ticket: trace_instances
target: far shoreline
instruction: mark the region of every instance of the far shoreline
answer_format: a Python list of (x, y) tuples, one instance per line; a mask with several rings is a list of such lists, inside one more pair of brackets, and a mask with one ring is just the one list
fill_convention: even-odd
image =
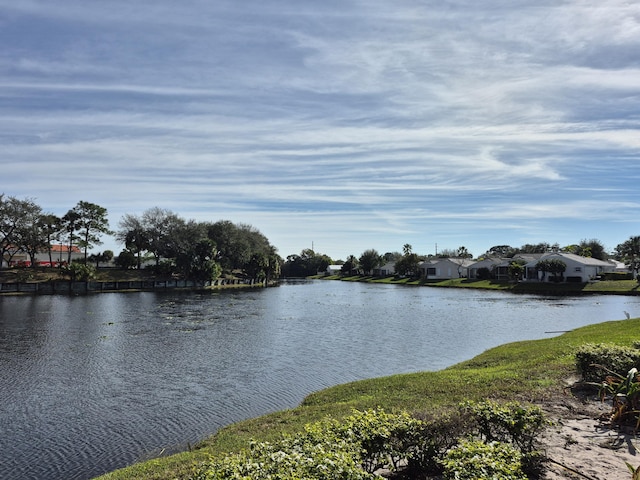
[(146, 270), (125, 270), (110, 268), (98, 269), (96, 277), (86, 280), (73, 280), (69, 278), (64, 278), (57, 269), (47, 268), (16, 268), (8, 269), (0, 269), (0, 296), (49, 295), (63, 294), (68, 295), (75, 295), (109, 293), (126, 293), (148, 291), (197, 291), (210, 292), (262, 288), (276, 286), (279, 282), (272, 280), (256, 280), (233, 276), (225, 276), (209, 281), (198, 281), (168, 276), (157, 276)]
[(434, 287), (502, 291), (519, 294), (534, 294), (556, 296), (579, 295), (624, 295), (633, 296), (640, 295), (640, 284), (635, 280), (601, 280), (585, 283), (572, 283), (564, 282), (560, 283), (546, 282), (524, 281), (519, 282), (496, 280), (480, 280), (463, 278), (431, 280), (406, 278), (397, 277), (393, 275), (381, 277), (358, 275), (351, 276), (333, 275), (318, 275), (307, 278), (314, 279), (348, 281), (397, 285)]

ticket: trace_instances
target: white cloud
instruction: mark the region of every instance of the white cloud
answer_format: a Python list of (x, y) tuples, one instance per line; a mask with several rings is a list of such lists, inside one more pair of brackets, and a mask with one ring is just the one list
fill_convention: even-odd
[(297, 253), (315, 239), (319, 248), (339, 258), (371, 247), (398, 250), (403, 244), (464, 243), (476, 254), (497, 243), (516, 243), (530, 238), (549, 241), (599, 237), (614, 246), (637, 232), (632, 222), (639, 202), (637, 188), (640, 141), (637, 105), (640, 89), (640, 5), (631, 2), (594, 0), (487, 2), (455, 1), (429, 5), (411, 0), (393, 3), (354, 1), (299, 4), (288, 0), (269, 2), (112, 2), (107, 4), (0, 0), (3, 11), (0, 62), (0, 138), (7, 195), (36, 197), (44, 208), (62, 213), (82, 199), (107, 206), (114, 225), (121, 214), (158, 205), (199, 220), (224, 218), (256, 224), (280, 249), (281, 254)]

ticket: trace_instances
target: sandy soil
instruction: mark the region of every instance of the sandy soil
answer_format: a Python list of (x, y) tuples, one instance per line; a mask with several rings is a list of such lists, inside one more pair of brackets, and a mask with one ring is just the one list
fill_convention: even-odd
[[(569, 392), (539, 404), (553, 425), (548, 428), (541, 439), (541, 447), (547, 459), (544, 465), (545, 469), (541, 479), (546, 480), (570, 479), (577, 480), (632, 480), (626, 461), (636, 468), (640, 465), (640, 434), (634, 434), (632, 427), (613, 425), (608, 421), (613, 407), (610, 402), (602, 402), (591, 392)], [(379, 471), (382, 476), (391, 476), (389, 471)], [(441, 477), (432, 477), (431, 480), (442, 480)]]
[(541, 406), (554, 425), (548, 429), (543, 438), (544, 449), (549, 460), (544, 478), (549, 480), (566, 479), (612, 480), (631, 479), (631, 474), (625, 462), (631, 463), (636, 469), (640, 464), (640, 436), (634, 434), (632, 427), (622, 427), (610, 424), (609, 419), (612, 408), (610, 402), (602, 403), (596, 398), (580, 394), (569, 394)]

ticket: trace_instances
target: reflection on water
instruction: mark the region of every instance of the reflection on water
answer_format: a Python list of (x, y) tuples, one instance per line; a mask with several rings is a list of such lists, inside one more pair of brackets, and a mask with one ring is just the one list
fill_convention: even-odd
[(403, 372), (440, 369), (473, 356), (490, 347), (510, 341), (547, 337), (556, 332), (607, 320), (624, 318), (624, 311), (640, 317), (640, 299), (621, 297), (546, 298), (500, 293), (322, 281), (289, 283), (277, 288), (225, 293), (141, 293), (76, 296), (0, 297), (0, 452), (0, 478), (86, 479), (145, 458), (191, 445), (228, 423), (297, 405), (308, 393), (343, 382)]

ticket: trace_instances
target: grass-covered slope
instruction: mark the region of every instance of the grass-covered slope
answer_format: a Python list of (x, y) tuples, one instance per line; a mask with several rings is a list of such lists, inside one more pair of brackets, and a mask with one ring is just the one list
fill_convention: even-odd
[(228, 426), (190, 452), (183, 453), (138, 464), (103, 476), (101, 480), (187, 478), (196, 464), (211, 455), (238, 450), (248, 446), (250, 439), (265, 440), (278, 438), (284, 432), (300, 431), (304, 424), (320, 420), (328, 416), (338, 418), (348, 415), (354, 408), (359, 410), (381, 407), (390, 412), (404, 410), (411, 412), (442, 411), (454, 406), (464, 399), (479, 400), (488, 398), (529, 402), (543, 402), (547, 399), (561, 395), (564, 381), (575, 373), (575, 350), (584, 343), (610, 342), (628, 346), (640, 338), (640, 318), (598, 324), (581, 328), (550, 339), (512, 343), (491, 349), (472, 359), (440, 371), (398, 375), (355, 382), (337, 386), (309, 395), (299, 407)]

